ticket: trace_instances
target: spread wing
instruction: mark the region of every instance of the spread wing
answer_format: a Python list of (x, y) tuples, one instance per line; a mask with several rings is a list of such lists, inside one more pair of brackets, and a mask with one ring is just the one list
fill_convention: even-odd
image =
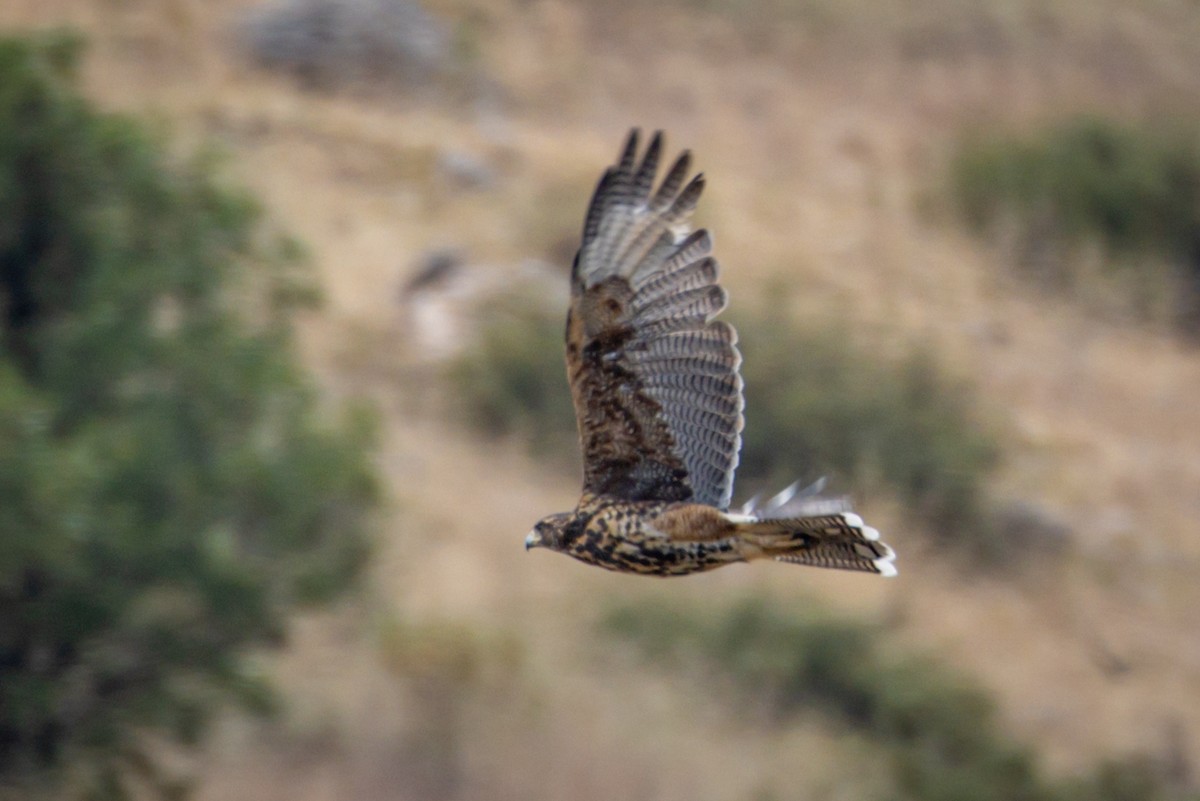
[(572, 273), (572, 295), (566, 333), (566, 359), (584, 456), (584, 490), (633, 500), (693, 501), (728, 508), (743, 428), (743, 399), (735, 332), (729, 324), (712, 320), (728, 302), (725, 291), (717, 284), (718, 265), (711, 255), (711, 239), (705, 230), (688, 233), (686, 223), (705, 185), (702, 174), (685, 183), (690, 166), (690, 153), (680, 155), (658, 188), (654, 188), (662, 146), (662, 133), (656, 133), (639, 164), (637, 129), (629, 137), (617, 164), (606, 170), (593, 196)]

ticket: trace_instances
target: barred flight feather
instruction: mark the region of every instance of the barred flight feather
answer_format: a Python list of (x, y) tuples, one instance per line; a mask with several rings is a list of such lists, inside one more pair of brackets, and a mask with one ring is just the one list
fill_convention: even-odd
[(688, 574), (750, 559), (767, 558), (799, 564), (894, 575), (894, 552), (839, 498), (822, 497), (823, 481), (802, 490), (795, 484), (764, 502), (753, 498), (736, 514), (728, 512), (744, 422), (743, 385), (736, 331), (727, 323), (714, 320), (728, 302), (707, 230), (689, 231), (686, 224), (705, 187), (704, 175), (689, 176), (692, 160), (687, 150), (677, 157), (655, 189), (663, 149), (663, 135), (656, 133), (639, 159), (639, 133), (634, 129), (625, 142), (616, 161), (599, 179), (584, 221), (582, 241), (571, 271), (571, 303), (566, 326), (566, 363), (584, 456), (584, 491), (576, 511), (547, 516), (526, 538), (526, 547), (546, 546), (607, 569), (663, 576)]
[(711, 257), (704, 257), (673, 271), (660, 274), (634, 290), (632, 305), (634, 313), (638, 314), (675, 294), (679, 294), (714, 285), (718, 274), (718, 266), (716, 260)]

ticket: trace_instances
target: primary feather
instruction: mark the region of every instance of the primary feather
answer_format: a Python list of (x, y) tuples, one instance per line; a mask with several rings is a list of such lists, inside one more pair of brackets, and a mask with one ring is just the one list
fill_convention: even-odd
[(704, 188), (703, 175), (688, 178), (692, 157), (685, 150), (655, 188), (663, 148), (662, 133), (656, 133), (639, 159), (639, 132), (632, 131), (615, 164), (604, 172), (590, 202), (571, 276), (571, 300), (566, 329), (566, 362), (584, 458), (584, 491), (575, 512), (550, 515), (537, 524), (526, 540), (527, 547), (550, 547), (588, 563), (618, 571), (658, 575), (683, 575), (758, 558), (894, 576), (894, 553), (841, 499), (821, 497), (822, 482), (801, 491), (796, 484), (763, 503), (754, 498), (736, 514), (728, 512), (743, 429), (743, 386), (736, 332), (729, 324), (714, 319), (728, 303), (707, 230), (690, 231), (686, 224)]
[[(616, 165), (605, 172), (591, 200), (573, 276), (571, 322), (568, 326), (568, 360), (587, 468), (585, 487), (597, 492), (620, 485), (640, 499), (692, 500), (725, 509), (729, 506), (740, 444), (743, 402), (736, 337), (732, 327), (712, 320), (727, 304), (727, 295), (717, 282), (719, 270), (707, 231), (689, 232), (685, 224), (704, 187), (702, 175), (685, 182), (691, 158), (686, 152), (677, 159), (657, 191), (653, 189), (662, 148), (662, 134), (655, 134), (639, 163), (636, 130), (628, 138)], [(625, 428), (654, 434), (641, 444), (626, 441)]]

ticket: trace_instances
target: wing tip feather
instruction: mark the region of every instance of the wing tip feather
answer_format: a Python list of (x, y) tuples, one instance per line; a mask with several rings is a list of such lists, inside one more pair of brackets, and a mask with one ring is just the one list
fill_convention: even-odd
[[(667, 426), (670, 455), (683, 463), (695, 484), (688, 487), (699, 501), (727, 509), (739, 456), (744, 404), (736, 330), (730, 324), (714, 319), (728, 304), (728, 292), (717, 283), (718, 264), (711, 256), (713, 238), (707, 229), (688, 232), (687, 220), (694, 210), (708, 180), (702, 172), (691, 176), (693, 157), (689, 148), (679, 152), (661, 181), (657, 180), (665, 138), (661, 129), (644, 139), (640, 128), (630, 128), (615, 163), (604, 171), (593, 195), (585, 220), (583, 241), (573, 274), (573, 293), (589, 291), (611, 276), (626, 278), (635, 293), (645, 286), (644, 308), (628, 307), (640, 323), (635, 336), (621, 351), (627, 355), (691, 354), (723, 365), (734, 377), (719, 387), (706, 379), (691, 387), (664, 387), (649, 396), (660, 404), (669, 395), (679, 394), (689, 408), (658, 416)], [(706, 429), (687, 433), (693, 411), (718, 405), (725, 419), (717, 425), (718, 439), (712, 440)], [(582, 430), (585, 421), (578, 394), (573, 387)], [(661, 282), (646, 285), (655, 275), (664, 277)]]

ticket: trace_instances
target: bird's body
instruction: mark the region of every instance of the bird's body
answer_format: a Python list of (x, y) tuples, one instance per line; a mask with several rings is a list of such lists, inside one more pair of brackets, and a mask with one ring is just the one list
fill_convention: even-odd
[(566, 362), (584, 456), (584, 490), (576, 510), (544, 517), (528, 535), (525, 546), (555, 549), (584, 562), (615, 571), (658, 576), (685, 575), (758, 558), (894, 575), (893, 552), (843, 501), (818, 497), (820, 485), (798, 493), (795, 485), (763, 504), (748, 502), (738, 514), (728, 511), (743, 428), (741, 363), (733, 327), (711, 319), (725, 307), (728, 298), (717, 282), (718, 268), (707, 231), (688, 232), (685, 224), (705, 186), (701, 175), (684, 184), (691, 155), (681, 154), (655, 191), (662, 135), (656, 134), (639, 164), (637, 134), (632, 132), (617, 164), (605, 172), (589, 206), (581, 246), (572, 269), (572, 289), (566, 329)]
[(730, 526), (715, 519), (706, 520), (702, 537), (674, 538), (669, 532), (683, 528), (670, 525), (671, 518), (689, 514), (704, 515), (712, 507), (661, 501), (626, 501), (607, 496), (585, 495), (563, 529), (557, 549), (583, 562), (614, 571), (661, 576), (678, 576), (712, 569), (742, 559)]
[(585, 494), (575, 511), (562, 516), (561, 524), (537, 536), (537, 545), (551, 547), (588, 564), (619, 572), (661, 576), (680, 576), (714, 569), (728, 564), (766, 558), (824, 567), (866, 570), (883, 552), (874, 529), (862, 526), (859, 516), (845, 513), (777, 519), (760, 519), (750, 515), (731, 514), (703, 504), (656, 501), (626, 501), (610, 496)]

